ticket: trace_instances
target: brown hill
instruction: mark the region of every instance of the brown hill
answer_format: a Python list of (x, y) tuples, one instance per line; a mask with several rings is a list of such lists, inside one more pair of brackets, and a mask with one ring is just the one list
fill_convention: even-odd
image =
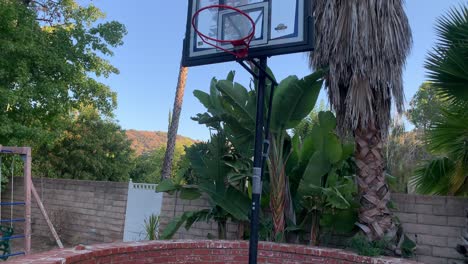
[[(153, 151), (161, 147), (165, 147), (167, 142), (167, 133), (158, 131), (146, 131), (130, 130), (126, 131), (127, 136), (132, 142), (131, 148), (135, 150), (137, 155), (139, 155)], [(198, 141), (189, 138), (178, 135), (177, 138), (177, 142), (183, 145), (190, 145)]]

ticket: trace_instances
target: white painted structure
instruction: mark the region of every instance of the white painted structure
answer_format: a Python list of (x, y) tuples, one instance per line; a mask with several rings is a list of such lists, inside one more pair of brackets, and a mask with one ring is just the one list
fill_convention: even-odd
[(147, 239), (144, 225), (144, 222), (151, 214), (160, 215), (163, 197), (163, 194), (155, 191), (157, 184), (134, 183), (130, 180), (129, 184), (124, 231), (123, 241), (139, 241)]

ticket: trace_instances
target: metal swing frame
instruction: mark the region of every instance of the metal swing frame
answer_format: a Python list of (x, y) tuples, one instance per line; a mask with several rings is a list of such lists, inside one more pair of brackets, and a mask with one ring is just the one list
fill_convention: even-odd
[(2, 206), (13, 206), (24, 205), (24, 218), (12, 219), (14, 218), (6, 219), (0, 219), (0, 224), (5, 223), (24, 222), (24, 233), (21, 235), (14, 235), (6, 237), (0, 237), (0, 241), (24, 238), (24, 252), (16, 252), (1, 256), (2, 259), (14, 256), (23, 255), (29, 255), (31, 252), (31, 202), (33, 195), (41, 212), (50, 230), (56, 241), (59, 248), (63, 248), (63, 245), (52, 223), (49, 218), (44, 206), (32, 182), (32, 171), (31, 173), (32, 162), (31, 147), (6, 147), (0, 145), (0, 154), (20, 155), (23, 160), (24, 198), (23, 202), (0, 202), (0, 211)]
[(7, 240), (17, 239), (24, 238), (24, 252), (16, 252), (2, 255), (2, 260), (12, 256), (23, 255), (28, 255), (31, 251), (31, 192), (32, 194), (31, 185), (31, 165), (32, 161), (31, 152), (31, 148), (25, 147), (8, 147), (0, 146), (0, 153), (3, 154), (19, 155), (23, 158), (24, 164), (23, 168), (24, 188), (24, 202), (0, 202), (0, 211), (2, 206), (15, 206), (24, 205), (24, 218), (12, 219), (0, 219), (0, 223), (24, 222), (24, 234), (20, 235), (11, 235), (6, 237), (2, 236), (0, 239), (3, 242)]

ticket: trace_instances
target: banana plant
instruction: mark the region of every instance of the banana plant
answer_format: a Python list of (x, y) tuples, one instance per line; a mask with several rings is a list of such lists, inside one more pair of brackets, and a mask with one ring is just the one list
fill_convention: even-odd
[[(296, 76), (290, 76), (280, 82), (274, 94), (271, 118), (271, 125), (270, 152), (268, 160), (268, 166), (270, 190), (270, 206), (273, 217), (275, 237), (283, 233), (285, 226), (285, 218), (295, 223), (295, 215), (292, 203), (287, 176), (285, 172), (288, 157), (291, 150), (284, 147), (290, 139), (287, 130), (293, 128), (312, 111), (315, 105), (323, 83), (323, 71), (318, 71), (301, 79)], [(240, 84), (233, 81), (235, 73), (231, 72), (225, 80), (212, 80), (209, 94), (201, 91), (195, 91), (194, 94), (207, 109), (207, 113), (199, 114), (194, 120), (213, 129), (219, 129), (221, 125), (227, 132), (228, 138), (234, 147), (245, 157), (251, 157), (253, 153), (253, 146), (255, 123), (255, 115), (256, 93), (255, 89), (249, 90)]]
[(184, 223), (187, 230), (196, 222), (214, 220), (218, 223), (218, 239), (226, 239), (226, 225), (228, 220), (239, 221), (248, 221), (248, 217), (250, 205), (250, 200), (246, 193), (241, 191), (236, 185), (226, 181), (229, 174), (233, 171), (232, 166), (225, 161), (225, 155), (230, 152), (230, 147), (225, 135), (218, 130), (218, 134), (212, 135), (210, 142), (197, 144), (206, 144), (206, 147), (196, 148), (200, 151), (198, 153), (188, 152), (192, 168), (196, 175), (198, 180), (197, 185), (191, 186), (187, 186), (175, 183), (170, 179), (166, 180), (159, 184), (156, 190), (159, 192), (180, 192), (181, 199), (196, 199), (203, 195), (208, 197), (212, 207), (204, 210), (186, 212), (169, 223), (163, 231), (161, 237), (164, 239), (170, 239)]
[(357, 189), (352, 177), (353, 171), (350, 160), (354, 152), (354, 143), (342, 143), (336, 133), (336, 118), (330, 111), (318, 113), (318, 123), (314, 124), (311, 131), (302, 142), (298, 135), (294, 136), (292, 140), (292, 147), (293, 151), (289, 160), (290, 164), (290, 171), (291, 192), (301, 209), (299, 213), (302, 217), (298, 230), (310, 225), (310, 242), (313, 246), (318, 244), (320, 226), (331, 228), (337, 231), (345, 233), (352, 230), (357, 219), (356, 204), (354, 200)]
[(296, 216), (291, 195), (287, 170), (287, 164), (291, 153), (291, 149), (288, 145), (290, 140), (288, 130), (296, 127), (314, 108), (323, 83), (322, 79), (323, 75), (323, 71), (318, 71), (300, 80), (295, 76), (291, 76), (281, 81), (274, 95), (271, 122), (271, 129), (270, 150), (268, 162), (270, 189), (270, 208), (272, 212), (274, 227), (274, 233), (277, 240), (284, 240), (284, 233), (286, 226), (286, 221), (296, 225)]

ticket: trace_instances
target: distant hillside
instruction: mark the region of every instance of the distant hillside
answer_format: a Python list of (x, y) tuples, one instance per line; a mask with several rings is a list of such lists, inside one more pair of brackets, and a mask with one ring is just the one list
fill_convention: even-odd
[[(144, 153), (148, 153), (154, 150), (165, 146), (167, 141), (167, 133), (158, 131), (146, 131), (130, 130), (126, 131), (127, 136), (132, 142), (132, 147), (139, 156)], [(190, 145), (198, 141), (189, 138), (181, 136), (177, 136), (177, 142), (186, 145)]]

